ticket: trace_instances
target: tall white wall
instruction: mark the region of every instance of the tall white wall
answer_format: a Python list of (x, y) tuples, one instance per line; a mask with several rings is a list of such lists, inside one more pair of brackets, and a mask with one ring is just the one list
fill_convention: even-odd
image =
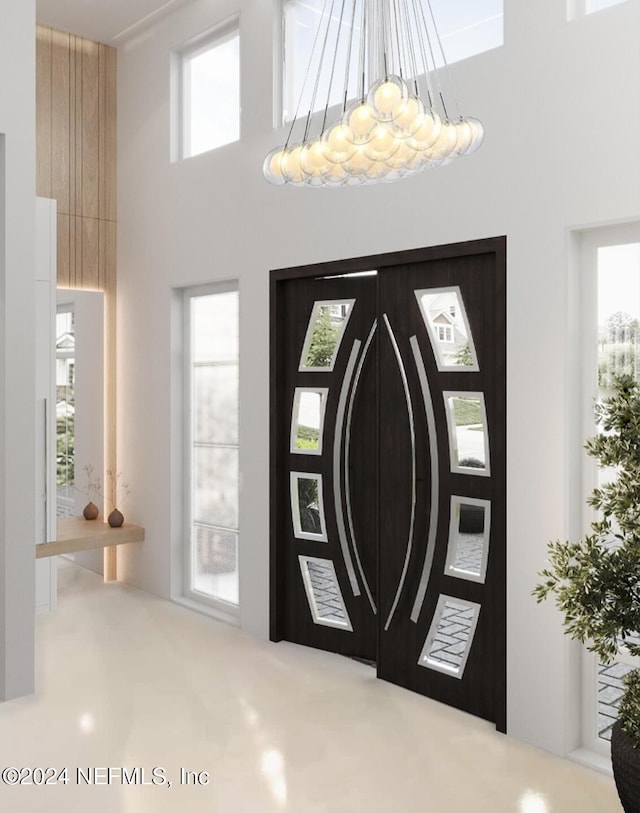
[[(452, 66), (453, 80), (466, 112), (480, 116), (487, 126), (487, 142), (477, 154), (393, 185), (327, 190), (272, 188), (262, 180), (261, 165), (265, 152), (283, 140), (282, 132), (272, 132), (273, 31), (278, 0), (194, 0), (119, 49), (118, 460), (134, 490), (127, 510), (131, 520), (146, 525), (146, 543), (122, 553), (123, 574), (131, 582), (166, 597), (171, 593), (172, 464), (171, 429), (171, 287), (239, 277), (241, 296), (241, 625), (261, 637), (268, 634), (268, 285), (269, 269), (500, 235), (508, 236), (508, 705), (510, 734), (563, 754), (577, 746), (567, 701), (577, 696), (568, 644), (553, 606), (537, 607), (530, 593), (546, 557), (546, 540), (568, 534), (569, 450), (566, 382), (569, 362), (568, 230), (574, 226), (640, 218), (640, 111), (638, 106), (640, 9), (634, 1), (568, 24), (564, 3), (548, 0), (531, 3), (506, 2), (505, 47)], [(181, 163), (170, 164), (170, 51), (238, 10), (241, 18), (242, 141)]]
[(35, 21), (34, 0), (0, 0), (0, 187), (0, 699), (9, 699), (33, 690), (35, 579), (35, 449), (34, 442), (35, 420)]

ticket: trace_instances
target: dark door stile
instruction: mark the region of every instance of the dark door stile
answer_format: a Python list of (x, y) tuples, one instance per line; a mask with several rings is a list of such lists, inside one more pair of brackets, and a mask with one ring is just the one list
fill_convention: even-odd
[[(270, 636), (272, 641), (285, 640), (377, 662), (378, 677), (494, 722), (498, 730), (506, 732), (506, 414), (506, 239), (493, 239), (276, 271), (271, 273), (271, 459)], [(439, 371), (414, 290), (459, 285), (477, 350), (479, 372)], [(491, 533), (485, 584), (445, 574), (452, 495), (491, 502)], [(484, 392), (491, 467), (491, 477), (451, 472), (444, 392)], [(418, 664), (441, 595), (480, 605), (475, 632), (461, 679)], [(355, 299), (333, 372), (300, 372), (297, 368), (314, 300)], [(298, 561), (298, 555), (331, 559), (353, 631), (317, 625), (311, 616)], [(328, 542), (296, 539), (291, 526), (289, 471), (322, 473)], [(294, 387), (329, 388), (324, 425), (326, 447), (320, 457), (289, 452)], [(335, 505), (333, 437), (340, 391), (355, 339), (360, 342), (358, 362), (374, 321), (378, 326), (361, 369), (356, 391), (352, 378), (346, 396), (351, 403), (352, 436), (341, 438), (342, 447), (349, 441), (348, 470), (340, 453), (341, 505)], [(360, 557), (361, 570), (354, 567), (360, 595), (353, 595), (336, 524), (336, 512), (351, 509), (352, 528), (346, 530), (350, 558)], [(433, 466), (438, 478), (436, 541), (424, 602), (416, 614), (432, 516)], [(423, 365), (435, 419), (436, 440), (430, 432), (423, 387), (414, 353), (417, 349)], [(377, 268), (377, 276), (328, 278)], [(360, 576), (366, 574), (376, 613)], [(351, 504), (347, 506), (344, 484), (350, 486)], [(430, 460), (435, 446), (437, 461)]]

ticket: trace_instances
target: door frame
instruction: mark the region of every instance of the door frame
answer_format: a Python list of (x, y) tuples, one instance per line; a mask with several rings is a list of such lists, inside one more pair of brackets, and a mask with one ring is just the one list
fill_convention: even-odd
[[(278, 415), (277, 395), (279, 382), (283, 374), (283, 362), (275, 352), (280, 331), (284, 323), (279, 312), (279, 290), (282, 283), (296, 279), (333, 276), (414, 263), (451, 259), (476, 254), (494, 254), (497, 286), (506, 295), (506, 260), (507, 240), (506, 235), (452, 244), (447, 244), (278, 269), (270, 270), (270, 356), (269, 360), (270, 382), (270, 409), (269, 420), (270, 442), (269, 464), (270, 483), (269, 624), (269, 637), (272, 642), (283, 641), (285, 591), (282, 582), (284, 568), (280, 567), (280, 547), (277, 543), (278, 535), (276, 507), (279, 503), (283, 486), (277, 479), (277, 462), (278, 450), (275, 443)], [(501, 595), (495, 597), (495, 614), (494, 623), (498, 625), (496, 639), (499, 643), (495, 656), (496, 697), (504, 698), (503, 708), (496, 706), (496, 728), (506, 733), (506, 540), (505, 536), (505, 554), (502, 558), (498, 581), (504, 588)], [(495, 337), (506, 345), (506, 312), (504, 320), (495, 326)], [(506, 449), (506, 419), (499, 439)], [(505, 481), (505, 524), (506, 512), (507, 485)]]

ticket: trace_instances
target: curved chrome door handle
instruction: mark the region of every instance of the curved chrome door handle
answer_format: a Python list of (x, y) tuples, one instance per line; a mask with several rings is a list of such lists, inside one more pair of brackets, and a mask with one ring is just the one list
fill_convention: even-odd
[(416, 452), (415, 429), (413, 407), (405, 369), (398, 345), (387, 315), (384, 313), (383, 317), (397, 361), (403, 385), (407, 406), (410, 427), (412, 470), (411, 517), (405, 559), (394, 601), (385, 624), (384, 631), (388, 630), (396, 610), (404, 585), (408, 570), (413, 544), (416, 507)]

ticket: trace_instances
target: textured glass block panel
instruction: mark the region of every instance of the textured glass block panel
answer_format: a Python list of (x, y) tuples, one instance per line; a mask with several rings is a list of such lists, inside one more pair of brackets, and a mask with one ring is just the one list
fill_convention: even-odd
[(439, 371), (471, 372), (479, 370), (474, 342), (471, 333), (466, 312), (459, 287), (441, 288), (415, 291), (415, 293), (427, 330)]
[(481, 605), (445, 595), (440, 595), (432, 623), (418, 661), (419, 665), (439, 671), (457, 678), (462, 678), (469, 653), (471, 648)]
[(484, 397), (483, 393), (465, 392), (444, 392), (449, 436), (451, 471), (466, 474), (486, 476), (490, 475), (489, 452), (489, 445)]
[(194, 450), (194, 519), (196, 523), (202, 523), (232, 529), (238, 528), (238, 449), (197, 447)]
[(238, 308), (239, 296), (237, 291), (192, 297), (191, 304), (192, 359), (194, 363), (212, 361), (216, 362), (229, 361), (237, 361), (239, 344), (239, 315)]
[(239, 601), (238, 558), (238, 533), (200, 525), (194, 525), (193, 530), (194, 543), (192, 547), (195, 558), (193, 565), (193, 589), (210, 597), (237, 605)]
[(225, 365), (197, 366), (193, 368), (195, 418), (194, 423), (194, 442), (199, 443), (238, 444), (238, 364)]
[(625, 690), (622, 680), (626, 674), (632, 671), (636, 667), (620, 662), (614, 662), (607, 665), (598, 662), (597, 697), (597, 728), (599, 738), (610, 741), (611, 737), (611, 729), (618, 716), (619, 704)]
[(343, 335), (355, 300), (322, 301), (315, 302), (312, 311), (304, 342), (299, 369), (304, 370), (329, 371), (333, 369)]
[(291, 452), (311, 454), (322, 454), (322, 435), (327, 389), (313, 389), (296, 388), (294, 398), (291, 437)]
[(312, 557), (298, 556), (306, 593), (314, 623), (353, 631), (338, 582), (333, 562), (329, 560)]
[(297, 538), (318, 541), (327, 541), (323, 505), (322, 478), (321, 474), (312, 474), (296, 472), (292, 472), (290, 478), (291, 503), (294, 534)]
[(490, 533), (490, 502), (480, 499), (452, 496), (451, 505), (449, 540), (445, 570), (446, 575), (478, 582), (484, 583), (486, 572)]

